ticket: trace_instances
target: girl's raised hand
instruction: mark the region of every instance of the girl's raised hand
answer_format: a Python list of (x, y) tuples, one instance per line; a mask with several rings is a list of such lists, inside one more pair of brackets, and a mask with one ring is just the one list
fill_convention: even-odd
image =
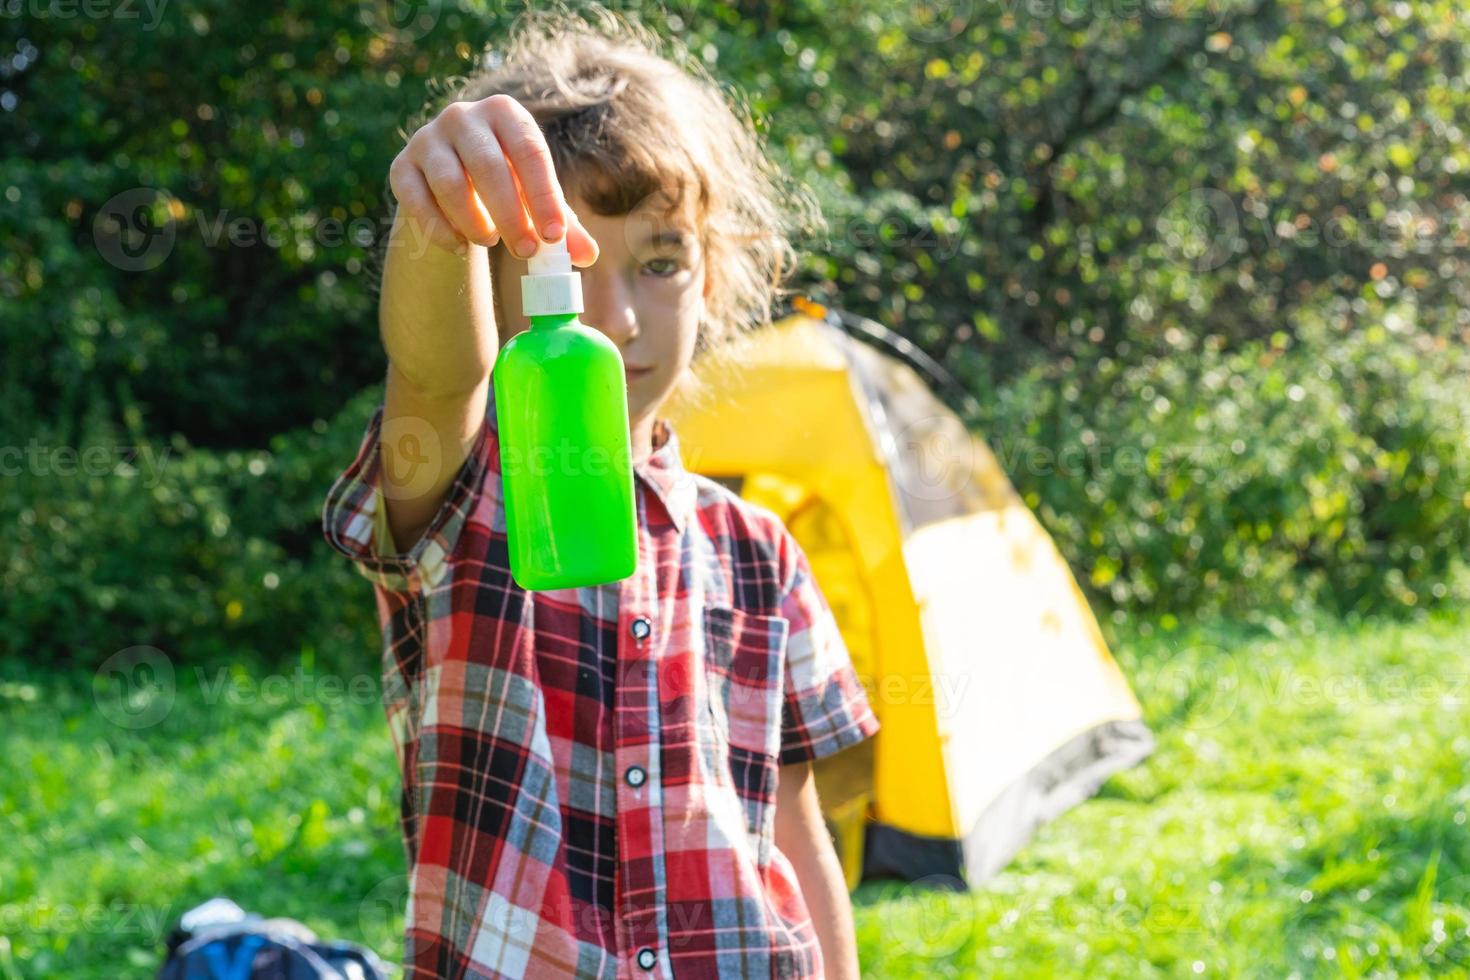
[(503, 238), (516, 256), (527, 259), (542, 241), (554, 241), (566, 234), (568, 250), (575, 266), (590, 266), (598, 256), (598, 246), (565, 201), (544, 136), (531, 114), (512, 96), (497, 94), (475, 102), (453, 102), (414, 134), (389, 168), (390, 186), (399, 204), (400, 216), (414, 222), (414, 233), (447, 250), (461, 253), (467, 241), (490, 247)]

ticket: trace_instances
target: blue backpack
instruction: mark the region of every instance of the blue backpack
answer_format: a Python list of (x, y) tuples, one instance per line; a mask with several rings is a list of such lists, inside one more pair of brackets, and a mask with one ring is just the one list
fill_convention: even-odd
[(185, 913), (169, 937), (166, 958), (158, 974), (158, 980), (388, 980), (382, 961), (371, 950), (354, 943), (321, 941), (304, 925), (291, 919), (265, 919), (255, 914), (247, 914), (231, 900), (217, 897)]

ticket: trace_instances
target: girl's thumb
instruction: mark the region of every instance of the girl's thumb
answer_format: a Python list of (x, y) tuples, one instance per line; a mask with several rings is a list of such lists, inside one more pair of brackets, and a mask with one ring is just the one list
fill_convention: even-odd
[(600, 249), (596, 241), (587, 230), (577, 215), (571, 208), (567, 206), (566, 213), (569, 222), (567, 233), (567, 249), (574, 266), (585, 267), (592, 265), (600, 255)]

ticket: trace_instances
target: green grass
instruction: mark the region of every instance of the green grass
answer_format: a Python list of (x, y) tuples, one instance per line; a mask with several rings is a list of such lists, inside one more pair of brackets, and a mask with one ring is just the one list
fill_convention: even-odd
[[(875, 976), (1262, 976), (1470, 976), (1470, 658), (1470, 609), (1411, 625), (1298, 628), (1275, 636), (1220, 624), (1117, 643), (1119, 659), (1132, 678), (1160, 743), (1150, 761), (1111, 780), (1100, 795), (1044, 829), (1005, 872), (972, 894), (922, 891), (887, 882), (866, 883), (854, 897), (864, 969)], [(397, 947), (403, 887), (394, 762), (380, 706), (353, 680), (345, 693), (315, 684), (309, 658), (303, 674), (263, 684), (238, 668), (226, 675), (177, 668), (173, 700), (118, 703), (87, 674), (50, 674), (13, 663), (0, 672), (0, 840), (0, 978), (152, 976), (162, 935), (177, 914), (213, 894), (228, 894), (255, 911), (297, 917), (325, 935), (364, 941), (391, 957)]]
[(404, 862), (397, 824), (397, 772), (387, 729), (370, 675), (329, 689), (308, 666), (297, 681), (288, 670), (269, 683), (237, 669), (222, 675), (180, 667), (175, 672), (176, 695), (151, 706), (156, 725), (128, 727), (150, 718), (147, 704), (133, 704), (136, 714), (120, 713), (113, 698), (96, 698), (91, 673), (0, 684), (0, 756), (14, 776), (0, 790), (0, 835), (8, 842), (0, 856), (0, 978), (153, 976), (163, 936), (180, 913), (214, 894), (229, 895), (254, 912), (298, 918), (325, 936), (356, 939), (391, 954), (401, 925), (401, 905)]
[(891, 883), (867, 883), (854, 896), (864, 970), (882, 976), (1157, 977), (1470, 976), (1470, 683), (1470, 617), (1463, 610), (1416, 625), (1372, 625), (1353, 630), (1304, 623), (1294, 634), (1264, 637), (1219, 625), (1119, 646), (1118, 656), (1132, 680), (1159, 742), (1156, 754), (1143, 765), (1111, 779), (1100, 795), (1044, 828), (1008, 869), (972, 894), (921, 891)]

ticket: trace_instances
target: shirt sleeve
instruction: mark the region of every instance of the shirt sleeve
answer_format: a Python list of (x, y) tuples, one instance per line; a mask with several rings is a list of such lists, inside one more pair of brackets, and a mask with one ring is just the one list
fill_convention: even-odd
[[(380, 401), (367, 426), (355, 460), (335, 480), (326, 497), (322, 516), (324, 538), (338, 551), (348, 557), (363, 576), (389, 592), (408, 592), (435, 585), (441, 580), (464, 525), (479, 496), (495, 445), (488, 423), (483, 426), (425, 533), (407, 551), (398, 551), (388, 529), (381, 476), (381, 448), (384, 406)], [(404, 459), (414, 456), (412, 440), (425, 434), (405, 432), (399, 435), (404, 442)]]
[(787, 764), (824, 758), (868, 738), (879, 730), (880, 724), (869, 703), (831, 609), (813, 577), (806, 556), (789, 531), (785, 533), (788, 571), (783, 589), (781, 611), (789, 624), (784, 680), (780, 764)]

